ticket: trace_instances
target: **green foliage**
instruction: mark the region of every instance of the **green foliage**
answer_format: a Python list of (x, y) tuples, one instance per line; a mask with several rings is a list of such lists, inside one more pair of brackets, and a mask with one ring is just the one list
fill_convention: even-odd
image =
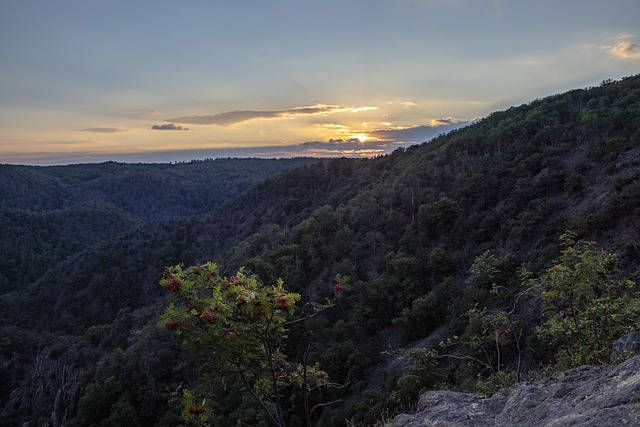
[(423, 295), (417, 297), (406, 307), (402, 311), (398, 317), (393, 320), (393, 324), (401, 328), (404, 342), (411, 342), (427, 336), (441, 324), (443, 318), (448, 314), (447, 309), (451, 299), (451, 288), (452, 281), (449, 279), (439, 283), (429, 292)]
[(468, 322), (461, 336), (454, 336), (440, 343), (441, 348), (447, 350), (444, 356), (472, 363), (476, 367), (478, 376), (486, 376), (494, 374), (502, 370), (504, 363), (502, 356), (503, 348), (510, 345), (513, 337), (508, 316), (505, 311), (490, 312), (486, 309), (475, 307), (467, 311), (466, 315)]
[(517, 372), (508, 369), (495, 372), (486, 378), (480, 379), (476, 382), (475, 387), (476, 393), (490, 398), (493, 394), (501, 389), (508, 387), (519, 381), (519, 376)]
[(584, 364), (603, 364), (609, 362), (612, 342), (626, 333), (637, 330), (640, 320), (640, 295), (635, 284), (626, 278), (621, 279), (616, 276), (618, 269), (618, 258), (616, 254), (597, 249), (594, 242), (575, 242), (575, 234), (568, 232), (560, 236), (564, 247), (560, 256), (537, 282), (529, 278), (531, 284), (538, 284), (543, 302), (544, 323), (537, 329), (538, 335), (554, 349), (556, 361), (560, 368), (574, 367)]
[[(513, 257), (508, 255), (499, 258), (487, 251), (476, 257), (470, 268), (472, 286), (466, 289), (468, 304), (474, 305), (462, 315), (466, 320), (463, 333), (440, 343), (441, 348), (445, 349), (444, 357), (450, 358), (463, 362), (460, 367), (468, 376), (471, 371), (480, 378), (475, 382), (476, 391), (480, 393), (490, 393), (494, 388), (508, 383), (513, 377), (514, 382), (520, 380), (523, 359), (527, 350), (528, 332), (526, 324), (533, 319), (526, 319), (521, 311), (524, 304), (531, 296), (533, 290), (519, 285)], [(465, 384), (469, 385), (469, 380), (464, 380)]]
[(115, 376), (111, 376), (100, 383), (92, 383), (86, 390), (79, 402), (80, 408), (79, 416), (77, 421), (79, 425), (99, 425), (102, 420), (107, 420), (111, 415), (112, 407), (123, 407), (125, 400), (119, 398), (123, 392), (122, 385)]
[(446, 197), (443, 197), (435, 203), (420, 206), (418, 213), (418, 217), (420, 228), (425, 234), (433, 236), (445, 233), (451, 230), (461, 212), (461, 208), (457, 202)]
[[(618, 258), (616, 254), (597, 249), (594, 242), (586, 241), (576, 243), (574, 233), (566, 232), (560, 237), (563, 247), (560, 257), (553, 261), (554, 265), (538, 279), (526, 269), (519, 270), (520, 286), (502, 285), (508, 279), (501, 273), (500, 260), (487, 252), (477, 257), (470, 270), (481, 283), (493, 282), (493, 293), (500, 297), (498, 308), (493, 309), (474, 307), (466, 313), (468, 321), (463, 334), (440, 344), (448, 350), (445, 356), (467, 361), (467, 369), (475, 365), (480, 376), (475, 385), (477, 393), (490, 395), (499, 389), (520, 380), (522, 360), (532, 341), (539, 340), (551, 349), (554, 369), (565, 369), (587, 364), (609, 363), (611, 347), (614, 340), (629, 332), (636, 330), (640, 324), (640, 296), (634, 283), (627, 279), (617, 278)], [(522, 318), (522, 308), (527, 304), (536, 304), (531, 300), (535, 294), (541, 299), (542, 324), (535, 329), (535, 337), (528, 332), (533, 319)], [(518, 362), (510, 369), (503, 365), (514, 361)]]
[(389, 399), (394, 404), (389, 406), (398, 411), (408, 411), (416, 406), (420, 394), (427, 390), (432, 390), (442, 386), (444, 382), (445, 378), (438, 366), (437, 354), (434, 350), (418, 349), (413, 349), (408, 351), (404, 357), (411, 363), (409, 367), (398, 379), (392, 392)]
[(124, 164), (113, 162), (47, 167), (0, 165), (0, 193), (4, 195), (2, 207), (30, 211), (50, 211), (91, 203), (117, 207), (140, 219), (149, 220), (160, 220), (173, 219), (209, 211), (229, 199), (237, 196), (244, 190), (272, 175), (310, 163), (317, 163), (318, 159), (298, 158), (273, 160), (257, 159), (221, 159), (175, 164)]
[[(301, 298), (300, 294), (287, 292), (281, 279), (273, 286), (263, 285), (255, 275), (248, 275), (242, 270), (228, 279), (221, 277), (215, 264), (208, 263), (184, 269), (180, 266), (165, 269), (161, 284), (175, 295), (176, 303), (171, 303), (163, 316), (164, 326), (182, 338), (185, 345), (193, 349), (204, 364), (204, 381), (201, 391), (205, 396), (199, 404), (191, 391), (185, 390), (183, 416), (188, 419), (195, 418), (204, 423), (214, 407), (207, 405), (207, 390), (213, 386), (236, 382), (256, 401), (274, 424), (283, 427), (286, 423), (286, 414), (296, 406), (289, 407), (298, 395), (302, 395), (304, 413), (308, 424), (313, 410), (309, 405), (309, 393), (329, 384), (327, 373), (319, 368), (318, 364), (311, 364), (306, 353), (301, 363), (289, 363), (285, 347), (289, 325), (313, 316), (332, 305), (331, 300), (324, 304), (313, 303), (309, 306), (311, 311), (294, 318), (297, 303)], [(336, 286), (336, 292), (343, 290)]]
[(479, 282), (481, 286), (489, 285), (492, 287), (509, 285), (509, 283), (513, 278), (515, 268), (513, 257), (508, 255), (499, 258), (489, 252), (488, 250), (474, 258), (472, 265), (469, 270), (475, 280)]
[(116, 404), (112, 405), (109, 417), (103, 420), (99, 425), (99, 427), (125, 427), (133, 425), (139, 425), (140, 421), (133, 407), (127, 398), (124, 395)]
[(574, 171), (565, 179), (564, 184), (564, 190), (573, 195), (581, 193), (585, 188), (582, 175)]

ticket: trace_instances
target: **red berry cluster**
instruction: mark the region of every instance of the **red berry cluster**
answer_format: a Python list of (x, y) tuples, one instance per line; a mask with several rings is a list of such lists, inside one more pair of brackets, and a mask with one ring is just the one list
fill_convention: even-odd
[(168, 322), (166, 323), (165, 324), (165, 328), (170, 330), (174, 330), (178, 329), (181, 325), (181, 323), (179, 322)]
[(180, 289), (181, 285), (180, 280), (179, 282), (176, 278), (172, 278), (171, 280), (166, 286), (167, 289), (172, 292), (176, 292)]
[(187, 409), (188, 413), (192, 415), (199, 415), (204, 413), (205, 412), (206, 412), (205, 408), (202, 406), (189, 406)]
[(288, 306), (286, 296), (280, 296), (275, 298), (275, 303), (278, 309), (282, 310), (280, 311), (284, 311), (288, 310)]
[(334, 288), (336, 293), (340, 293), (345, 290), (344, 285), (340, 284), (342, 283), (337, 283)]
[(231, 276), (228, 281), (224, 282), (223, 285), (222, 285), (225, 290), (230, 288), (231, 286), (235, 281), (235, 277)]
[(317, 371), (314, 376), (318, 380), (324, 380), (326, 377), (327, 376), (325, 372), (321, 371)]
[(214, 313), (206, 312), (205, 311), (200, 317), (203, 322), (208, 323), (215, 323), (217, 319), (217, 317)]

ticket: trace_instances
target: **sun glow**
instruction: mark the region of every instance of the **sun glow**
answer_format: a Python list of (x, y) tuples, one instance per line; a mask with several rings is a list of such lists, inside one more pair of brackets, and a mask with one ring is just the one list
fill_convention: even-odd
[(351, 138), (360, 140), (362, 142), (373, 139), (373, 138), (365, 134), (359, 133), (361, 134), (355, 134), (351, 136)]

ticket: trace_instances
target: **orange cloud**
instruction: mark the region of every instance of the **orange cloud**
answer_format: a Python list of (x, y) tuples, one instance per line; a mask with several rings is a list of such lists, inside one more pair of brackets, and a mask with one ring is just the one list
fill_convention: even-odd
[(633, 43), (627, 40), (635, 38), (633, 34), (628, 33), (621, 33), (615, 38), (618, 40), (617, 44), (609, 49), (612, 54), (620, 58), (629, 59), (640, 59), (640, 45)]
[(610, 49), (609, 51), (619, 58), (630, 59), (640, 59), (640, 45), (626, 41), (621, 41)]

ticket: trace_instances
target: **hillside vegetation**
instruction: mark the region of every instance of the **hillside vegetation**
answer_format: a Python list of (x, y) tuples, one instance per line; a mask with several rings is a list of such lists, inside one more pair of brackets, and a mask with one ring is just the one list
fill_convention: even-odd
[[(126, 165), (114, 164), (50, 167), (0, 166), (1, 221), (0, 258), (1, 383), (0, 425), (66, 423), (71, 426), (116, 426), (129, 419), (142, 426), (178, 425), (181, 415), (181, 387), (195, 387), (205, 368), (196, 356), (180, 348), (180, 340), (157, 324), (167, 304), (168, 292), (158, 285), (166, 266), (217, 263), (224, 277), (233, 275), (241, 266), (270, 284), (282, 278), (288, 289), (302, 296), (302, 303), (333, 298), (336, 280), (346, 288), (331, 308), (291, 327), (284, 353), (293, 359), (304, 356), (324, 369), (332, 381), (346, 386), (324, 391), (317, 401), (336, 402), (315, 413), (313, 422), (322, 426), (373, 425), (384, 415), (412, 407), (422, 389), (486, 390), (567, 362), (538, 329), (550, 320), (544, 293), (527, 291), (538, 278), (554, 277), (550, 267), (560, 263), (569, 248), (580, 256), (611, 256), (598, 281), (629, 284), (614, 297), (633, 295), (636, 287), (621, 278), (637, 279), (639, 269), (640, 157), (640, 75), (536, 100), (492, 115), (434, 140), (373, 159), (298, 160), (292, 161), (228, 160), (175, 165)], [(240, 385), (230, 382), (216, 394), (216, 416), (209, 419), (215, 425), (269, 425), (256, 404), (244, 397)], [(493, 339), (497, 324), (501, 326), (502, 339)], [(626, 305), (632, 319), (635, 307)]]

